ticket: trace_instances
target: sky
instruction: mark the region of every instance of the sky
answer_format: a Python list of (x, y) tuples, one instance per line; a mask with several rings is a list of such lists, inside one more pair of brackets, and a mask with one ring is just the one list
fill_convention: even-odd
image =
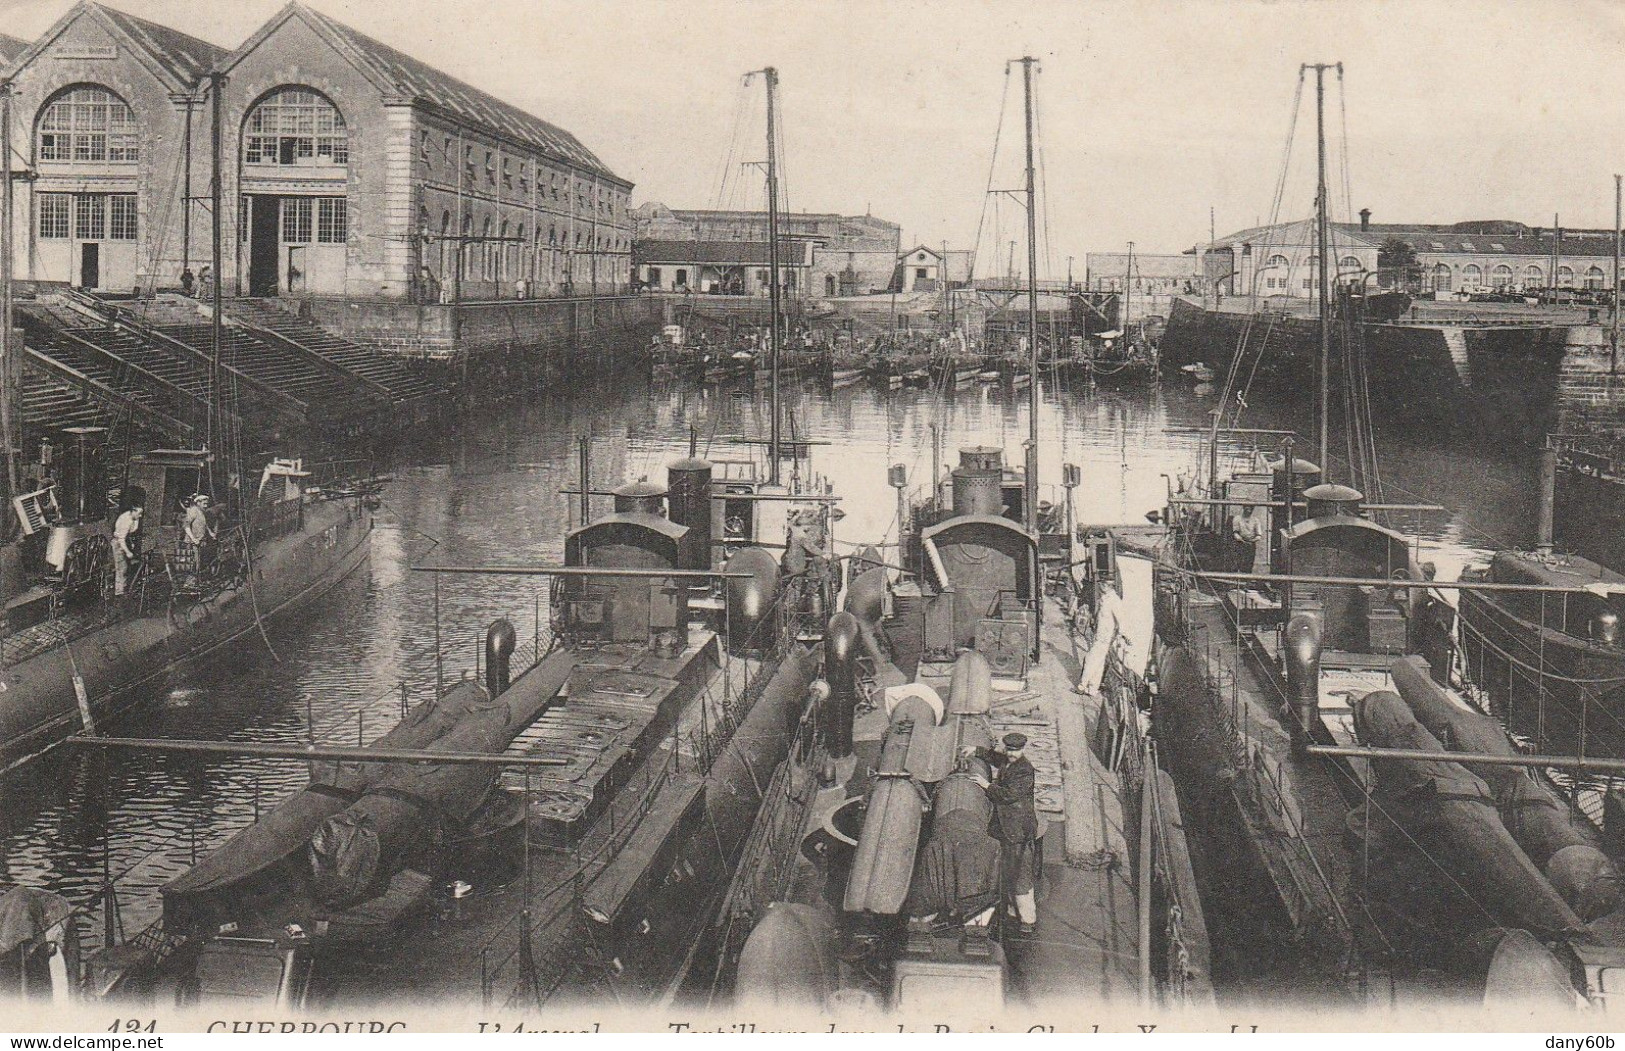
[[(1059, 276), (1090, 252), (1179, 252), (1207, 239), (1210, 215), (1219, 235), (1269, 219), (1273, 208), (1302, 63), (1343, 62), (1343, 77), (1328, 73), (1327, 108), (1336, 216), (1370, 207), (1377, 222), (1450, 222), (1489, 217), (1607, 229), (1614, 209), (1614, 174), (1625, 169), (1625, 0), (1302, 0), (1009, 0), (682, 0), (307, 0), (309, 5), (573, 132), (619, 174), (635, 183), (634, 201), (700, 209), (734, 203), (718, 194), (727, 162), (760, 160), (761, 97), (742, 95), (741, 74), (771, 64), (780, 71), (790, 207), (879, 216), (901, 223), (905, 244), (983, 245), (984, 256), (1022, 220), (1014, 201), (1001, 197), (998, 224), (985, 214), (986, 190), (1021, 186), (1019, 66), (1006, 94), (1006, 61), (1036, 55), (1045, 276)], [(283, 0), (112, 0), (112, 5), (232, 48), (283, 6)], [(1295, 218), (1313, 209), (1313, 79), (1302, 98), (1280, 215)], [(0, 0), (0, 31), (32, 39), (70, 7), (72, 0)]]

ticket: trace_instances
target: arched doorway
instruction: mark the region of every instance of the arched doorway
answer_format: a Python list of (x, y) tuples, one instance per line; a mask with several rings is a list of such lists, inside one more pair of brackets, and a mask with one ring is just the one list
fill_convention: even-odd
[(240, 157), (248, 252), (248, 293), (258, 296), (298, 293), (336, 294), (345, 291), (348, 233), (347, 193), (349, 150), (348, 126), (339, 110), (325, 95), (309, 87), (292, 85), (272, 89), (249, 108), (243, 124)]

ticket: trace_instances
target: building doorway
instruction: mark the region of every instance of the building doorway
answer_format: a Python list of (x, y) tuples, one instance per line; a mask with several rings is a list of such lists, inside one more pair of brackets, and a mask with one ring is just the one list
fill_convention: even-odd
[(279, 257), (279, 235), (280, 197), (271, 195), (253, 195), (248, 198), (249, 258), (249, 295), (257, 297), (275, 296), (280, 292)]
[(96, 242), (85, 242), (81, 244), (81, 252), (79, 272), (79, 287), (86, 289), (95, 289), (100, 287), (100, 245)]

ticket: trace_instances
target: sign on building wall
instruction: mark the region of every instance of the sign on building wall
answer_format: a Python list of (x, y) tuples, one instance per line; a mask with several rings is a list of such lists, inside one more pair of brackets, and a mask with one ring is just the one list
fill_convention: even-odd
[(84, 45), (80, 46), (65, 46), (54, 49), (52, 53), (53, 58), (61, 60), (112, 60), (118, 58), (118, 48), (114, 45)]

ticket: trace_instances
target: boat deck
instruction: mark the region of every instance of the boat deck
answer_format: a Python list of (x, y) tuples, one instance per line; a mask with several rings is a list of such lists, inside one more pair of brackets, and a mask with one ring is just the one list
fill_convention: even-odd
[[(380, 995), (502, 1005), (517, 994), (533, 1005), (570, 981), (576, 968), (615, 965), (594, 957), (595, 914), (617, 924), (623, 907), (665, 872), (660, 862), (699, 816), (704, 776), (687, 737), (701, 722), (700, 709), (717, 707), (711, 688), (723, 660), (715, 634), (693, 632), (689, 646), (676, 658), (661, 658), (642, 648), (606, 648), (585, 653), (556, 702), (514, 740), (508, 753), (566, 759), (565, 767), (531, 772), (527, 881), (523, 850), (464, 898), (445, 901), (433, 916), (421, 921), (366, 970), (348, 970), (338, 982), (340, 1000), (359, 1002)], [(528, 784), (524, 770), (508, 770), (502, 785), (523, 792)], [(523, 932), (528, 920), (530, 953), (526, 959)]]
[[(1008, 997), (1022, 1003), (1042, 1003), (1060, 996), (1092, 1003), (1127, 1002), (1138, 998), (1138, 913), (1124, 826), (1120, 778), (1098, 759), (1089, 745), (1099, 716), (1098, 699), (1079, 695), (1072, 689), (1081, 671), (1082, 651), (1065, 626), (1051, 621), (1043, 630), (1039, 658), (1020, 680), (994, 677), (993, 740), (1015, 730), (1029, 737), (1026, 754), (1036, 773), (1035, 802), (1040, 819), (1042, 871), (1037, 897), (1039, 920), (1035, 934), (1024, 936), (1010, 929), (1002, 939), (1011, 970)], [(921, 665), (920, 678), (946, 695), (949, 665)]]
[[(1357, 786), (1336, 783), (1349, 769), (1295, 753), (1284, 713), (1284, 685), (1266, 670), (1274, 663), (1274, 632), (1244, 633), (1240, 647), (1225, 602), (1206, 595), (1196, 595), (1190, 605), (1193, 650), (1206, 656), (1209, 674), (1219, 676), (1222, 667), (1220, 703), (1230, 708), (1230, 721), (1247, 754), (1233, 790), (1247, 827), (1248, 848), (1268, 876), (1290, 938), (1311, 941), (1328, 950), (1321, 959), (1346, 960), (1353, 933), (1350, 916), (1343, 911), (1356, 873), (1344, 840), (1349, 805), (1344, 790)], [(1367, 670), (1329, 668), (1322, 681), (1323, 723), (1340, 744), (1352, 739), (1349, 691), (1362, 692)]]

